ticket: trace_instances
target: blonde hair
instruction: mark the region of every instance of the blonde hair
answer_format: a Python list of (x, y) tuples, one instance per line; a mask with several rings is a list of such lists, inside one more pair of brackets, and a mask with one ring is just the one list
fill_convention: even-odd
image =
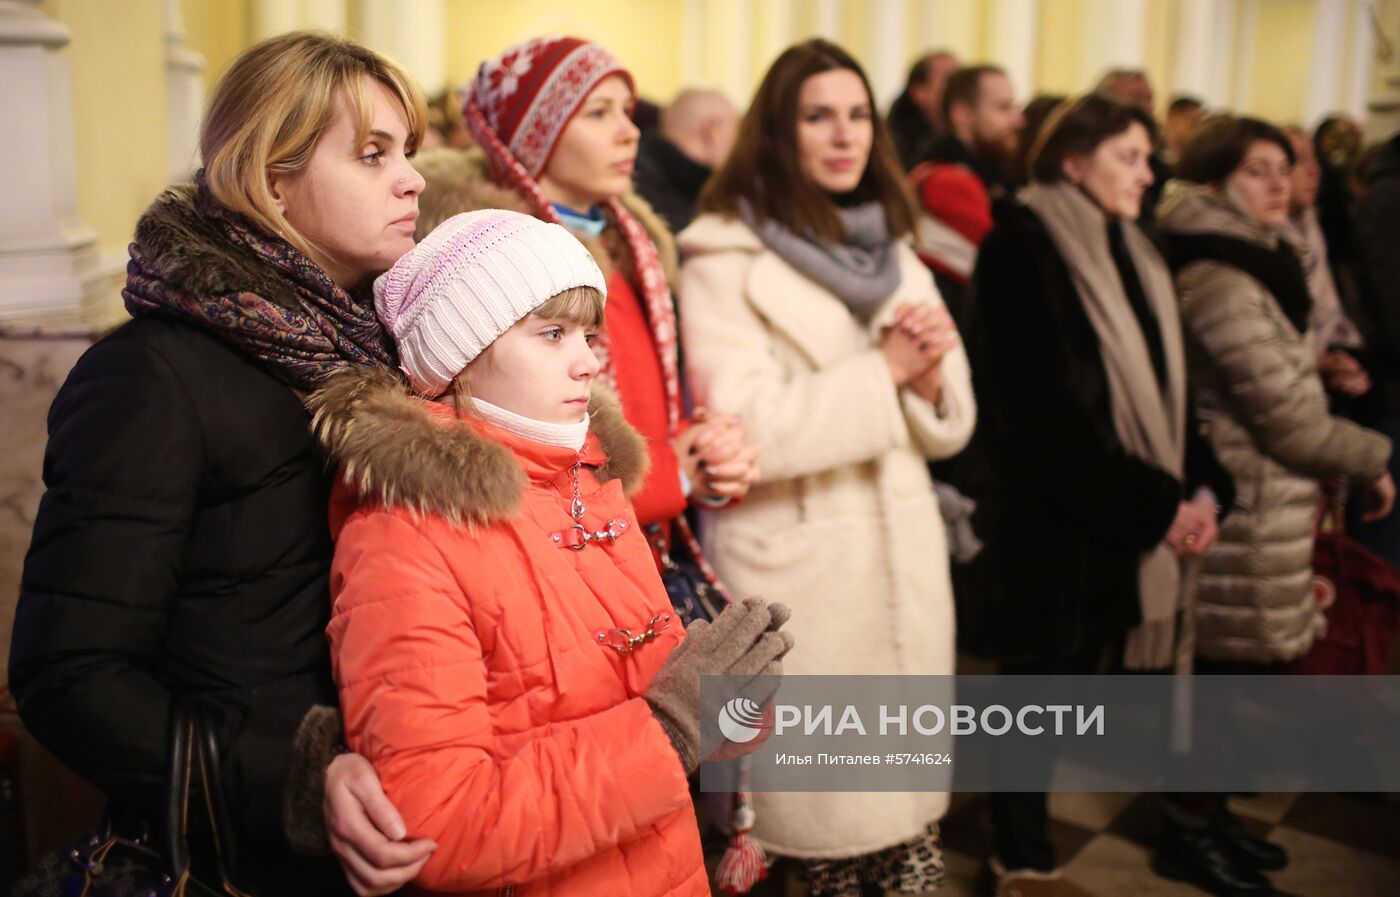
[(531, 314), (540, 318), (553, 321), (562, 321), (587, 328), (596, 328), (602, 326), (604, 319), (604, 297), (598, 290), (589, 286), (579, 286), (569, 288), (552, 297), (534, 309)]
[[(560, 321), (587, 328), (600, 328), (604, 321), (604, 295), (589, 285), (569, 288), (552, 297), (531, 311), (531, 315), (550, 321)], [(464, 369), (454, 378), (450, 387), (457, 409), (478, 413), (473, 403)], [(494, 342), (484, 349), (473, 362), (487, 357)]]
[(214, 199), (270, 233), (278, 234), (307, 256), (320, 259), (316, 247), (287, 221), (277, 207), (269, 182), (270, 174), (290, 174), (306, 167), (320, 138), (335, 123), (342, 97), (357, 122), (356, 144), (365, 142), (372, 126), (373, 107), (365, 79), (375, 79), (400, 101), (408, 123), (410, 152), (422, 142), (427, 115), (422, 91), (400, 66), (361, 44), (326, 33), (301, 31), (272, 37), (246, 50), (218, 82), (209, 104), (200, 136), (205, 182)]

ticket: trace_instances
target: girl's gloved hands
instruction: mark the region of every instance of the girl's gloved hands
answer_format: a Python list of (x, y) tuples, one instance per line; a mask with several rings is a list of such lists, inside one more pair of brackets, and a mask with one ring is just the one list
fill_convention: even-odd
[(730, 605), (711, 623), (700, 621), (690, 624), (685, 639), (662, 666), (645, 695), (657, 720), (669, 736), (688, 776), (722, 744), (720, 736), (703, 736), (700, 721), (700, 676), (707, 674), (746, 678), (734, 696), (748, 698), (763, 707), (774, 697), (782, 672), (781, 660), (794, 644), (791, 634), (779, 630), (792, 614), (784, 604), (769, 604), (760, 598), (751, 597)]

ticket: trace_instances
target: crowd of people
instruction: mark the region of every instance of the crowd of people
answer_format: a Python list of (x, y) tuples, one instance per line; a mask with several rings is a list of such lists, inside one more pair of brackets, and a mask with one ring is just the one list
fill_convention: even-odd
[[(1311, 560), (1319, 504), (1351, 493), (1349, 528), (1381, 557), (1400, 563), (1400, 526), (1392, 517), (1400, 396), (1400, 138), (1364, 151), (1353, 122), (1329, 118), (1314, 136), (1175, 97), (1160, 124), (1144, 74), (1114, 70), (1083, 97), (1040, 96), (1022, 108), (1006, 71), (938, 52), (918, 60), (886, 120), (859, 63), (835, 43), (813, 38), (781, 53), (742, 114), (715, 91), (685, 90), (643, 132), (634, 77), (605, 47), (573, 37), (529, 39), (484, 62), (470, 84), (430, 100), (395, 63), (350, 40), (293, 32), (250, 48), (218, 83), (202, 128), (200, 173), (159, 195), (136, 227), (124, 296), (133, 320), (90, 348), (67, 379), (51, 410), (43, 498), (25, 568), (8, 669), (25, 726), (66, 764), (108, 793), (117, 826), (167, 828), (172, 729), (189, 708), (220, 759), (201, 779), (222, 800), (189, 822), (191, 871), (259, 895), (392, 892), (408, 884), (445, 893), (695, 895), (745, 892), (777, 861), (817, 897), (932, 893), (942, 884), (942, 792), (694, 794), (692, 773), (727, 750), (700, 725), (699, 676), (728, 675), (761, 707), (784, 674), (953, 674), (958, 650), (996, 662), (1004, 675), (1286, 671), (1323, 633)], [(1154, 870), (1221, 895), (1265, 895), (1288, 855), (1242, 828), (1219, 794), (1167, 794)], [(1087, 893), (1058, 874), (1044, 794), (993, 794), (994, 848), (987, 860), (999, 897)], [(730, 848), (708, 872), (702, 818)]]

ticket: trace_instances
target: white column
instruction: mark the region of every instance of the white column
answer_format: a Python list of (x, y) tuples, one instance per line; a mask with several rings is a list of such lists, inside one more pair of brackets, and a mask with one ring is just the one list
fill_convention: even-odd
[(702, 5), (703, 11), (702, 78), (681, 86), (710, 86), (720, 91), (739, 109), (746, 109), (751, 99), (754, 87), (752, 23), (754, 16), (751, 0), (706, 0)]
[(705, 38), (705, 0), (683, 0), (682, 13), (681, 56), (681, 89), (705, 84), (704, 58)]
[(1193, 95), (1203, 99), (1210, 98), (1215, 87), (1212, 83), (1212, 62), (1216, 20), (1216, 0), (1180, 0), (1177, 29), (1174, 41), (1173, 92)]
[(996, 0), (992, 9), (990, 59), (1005, 69), (1012, 83), (1018, 101), (1024, 102), (1034, 93), (1039, 0)]
[(872, 99), (879, 108), (884, 109), (902, 90), (907, 67), (905, 40), (907, 25), (905, 19), (906, 5), (903, 0), (875, 0), (869, 32), (869, 46), (866, 53), (868, 75), (874, 95)]
[(302, 28), (301, 4), (295, 0), (253, 0), (251, 11), (252, 37), (254, 41)]
[(1209, 105), (1216, 107), (1231, 107), (1235, 101), (1236, 70), (1235, 65), (1236, 54), (1235, 23), (1237, 0), (1217, 0), (1214, 11), (1213, 36), (1210, 46), (1209, 74), (1204, 93)]
[[(347, 0), (253, 0), (251, 8), (252, 18), (252, 37), (256, 40), (299, 29), (320, 29), (344, 35), (347, 25)], [(409, 0), (403, 7), (410, 10), (426, 0)]]
[(164, 0), (166, 64), (167, 144), (171, 181), (188, 180), (198, 166), (198, 137), (203, 108), (203, 74), (205, 62), (202, 56), (185, 46), (186, 33), (183, 26), (180, 0)]
[(815, 35), (836, 43), (841, 43), (842, 21), (842, 5), (841, 0), (812, 0), (815, 8), (815, 24), (814, 29)]
[(1350, 0), (1350, 26), (1352, 34), (1351, 53), (1348, 69), (1349, 73), (1343, 109), (1357, 120), (1364, 122), (1366, 117), (1366, 108), (1374, 49), (1375, 38), (1369, 6), (1364, 0)]
[(69, 29), (40, 12), (37, 0), (0, 0), (0, 117), (21, 130), (10, 129), (15, 136), (0, 142), (0, 267), (0, 326), (8, 330), (107, 324), (121, 318), (121, 308), (114, 295), (115, 273), (100, 261), (95, 232), (78, 218), (76, 199), (76, 175), (70, 73), (61, 51), (70, 40)]
[(1324, 116), (1338, 106), (1342, 66), (1341, 50), (1349, 3), (1345, 0), (1315, 3), (1315, 18), (1307, 87), (1301, 126), (1309, 130)]
[(1084, 44), (1081, 59), (1080, 78), (1083, 90), (1091, 90), (1106, 71), (1112, 68), (1142, 68), (1144, 64), (1146, 13), (1146, 0), (1085, 0), (1083, 7), (1083, 28)]
[(387, 55), (403, 66), (416, 78), (426, 94), (432, 95), (446, 87), (445, 33), (446, 29), (445, 0), (413, 0), (407, 3), (396, 0), (358, 0), (362, 33), (360, 37), (370, 46)]
[(1260, 0), (1243, 0), (1239, 5), (1238, 24), (1235, 37), (1235, 51), (1232, 70), (1233, 80), (1233, 89), (1229, 103), (1237, 113), (1248, 114), (1253, 100), (1253, 71), (1257, 47), (1257, 33), (1260, 14)]

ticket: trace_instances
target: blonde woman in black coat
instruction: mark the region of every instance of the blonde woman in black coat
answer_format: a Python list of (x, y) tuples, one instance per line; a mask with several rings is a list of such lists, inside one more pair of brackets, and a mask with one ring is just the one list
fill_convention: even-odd
[[(339, 727), (324, 631), (329, 615), (328, 477), (300, 398), (330, 372), (351, 365), (392, 365), (392, 355), (362, 290), (412, 246), (421, 180), (409, 161), (425, 130), (423, 100), (408, 74), (363, 46), (325, 35), (293, 32), (254, 46), (236, 61), (213, 94), (200, 141), (204, 167), (192, 185), (174, 185), (155, 200), (136, 228), (124, 297), (135, 319), (92, 347), (76, 364), (50, 411), (44, 494), (25, 564), (10, 659), (10, 681), (25, 725), (38, 740), (132, 815), (161, 824), (169, 774), (168, 730), (177, 703), (198, 702), (220, 747), (222, 792), (233, 826), (220, 837), (238, 845), (232, 880), (253, 895), (385, 894), (413, 878), (434, 845), (404, 840), (403, 824), (363, 757), (334, 753)], [(213, 857), (196, 855), (196, 869), (209, 869)]]

